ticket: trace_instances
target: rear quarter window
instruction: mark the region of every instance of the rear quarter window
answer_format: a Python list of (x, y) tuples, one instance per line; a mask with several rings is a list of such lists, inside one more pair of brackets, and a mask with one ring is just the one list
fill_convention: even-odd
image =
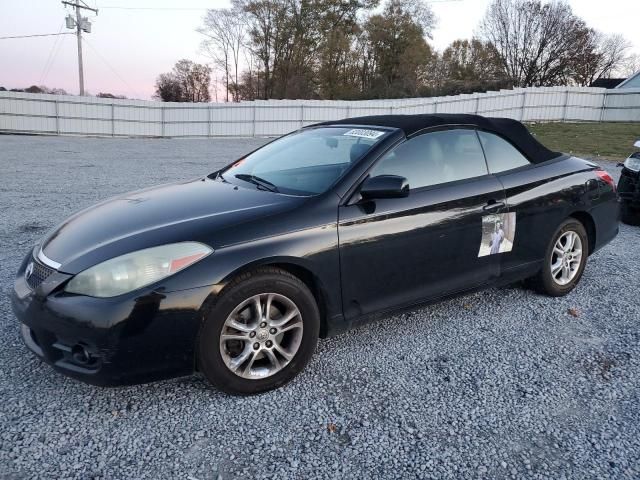
[(527, 158), (509, 142), (498, 136), (490, 133), (479, 131), (478, 133), (487, 161), (488, 166), (490, 173), (497, 173), (510, 170), (530, 164)]

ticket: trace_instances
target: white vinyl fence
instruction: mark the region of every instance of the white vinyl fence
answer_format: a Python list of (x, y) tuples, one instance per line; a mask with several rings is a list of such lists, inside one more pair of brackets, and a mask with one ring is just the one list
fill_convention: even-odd
[(313, 100), (275, 100), (220, 104), (167, 103), (137, 100), (126, 100), (13, 92), (0, 92), (0, 132), (14, 132), (67, 135), (171, 137), (244, 136), (275, 136), (318, 122), (365, 115), (433, 113), (472, 113), (496, 117), (509, 117), (524, 121), (595, 121), (640, 122), (640, 89), (609, 90), (597, 88), (569, 87), (547, 87), (506, 90), (492, 92), (441, 97), (388, 100), (348, 101)]

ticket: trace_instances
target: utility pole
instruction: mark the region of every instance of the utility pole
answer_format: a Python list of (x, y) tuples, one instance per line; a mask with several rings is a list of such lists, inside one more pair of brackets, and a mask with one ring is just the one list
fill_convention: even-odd
[(84, 9), (92, 11), (98, 14), (98, 10), (87, 6), (85, 2), (81, 0), (77, 0), (74, 2), (63, 0), (61, 4), (73, 7), (75, 7), (76, 16), (75, 21), (71, 15), (68, 15), (66, 19), (67, 28), (76, 29), (78, 52), (78, 62), (79, 82), (80, 96), (85, 95), (84, 86), (84, 77), (82, 51), (82, 32), (91, 33), (91, 24), (86, 17), (81, 17), (81, 9)]

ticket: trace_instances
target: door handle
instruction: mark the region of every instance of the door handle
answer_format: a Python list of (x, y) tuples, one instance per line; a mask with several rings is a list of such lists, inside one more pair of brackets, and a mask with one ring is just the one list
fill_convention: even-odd
[(503, 202), (498, 202), (494, 200), (490, 200), (483, 208), (484, 211), (491, 212), (499, 210), (505, 207), (505, 203)]

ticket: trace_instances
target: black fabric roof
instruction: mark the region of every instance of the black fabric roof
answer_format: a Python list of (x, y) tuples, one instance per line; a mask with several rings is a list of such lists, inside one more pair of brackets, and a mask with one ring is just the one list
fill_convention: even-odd
[(473, 126), (477, 128), (498, 134), (508, 140), (515, 146), (533, 163), (540, 163), (558, 157), (561, 153), (551, 151), (535, 139), (524, 125), (516, 120), (505, 118), (490, 118), (477, 115), (461, 114), (417, 114), (415, 115), (383, 115), (356, 117), (320, 123), (316, 125), (357, 125), (380, 126), (402, 129), (407, 136), (424, 129), (441, 126), (458, 125)]

